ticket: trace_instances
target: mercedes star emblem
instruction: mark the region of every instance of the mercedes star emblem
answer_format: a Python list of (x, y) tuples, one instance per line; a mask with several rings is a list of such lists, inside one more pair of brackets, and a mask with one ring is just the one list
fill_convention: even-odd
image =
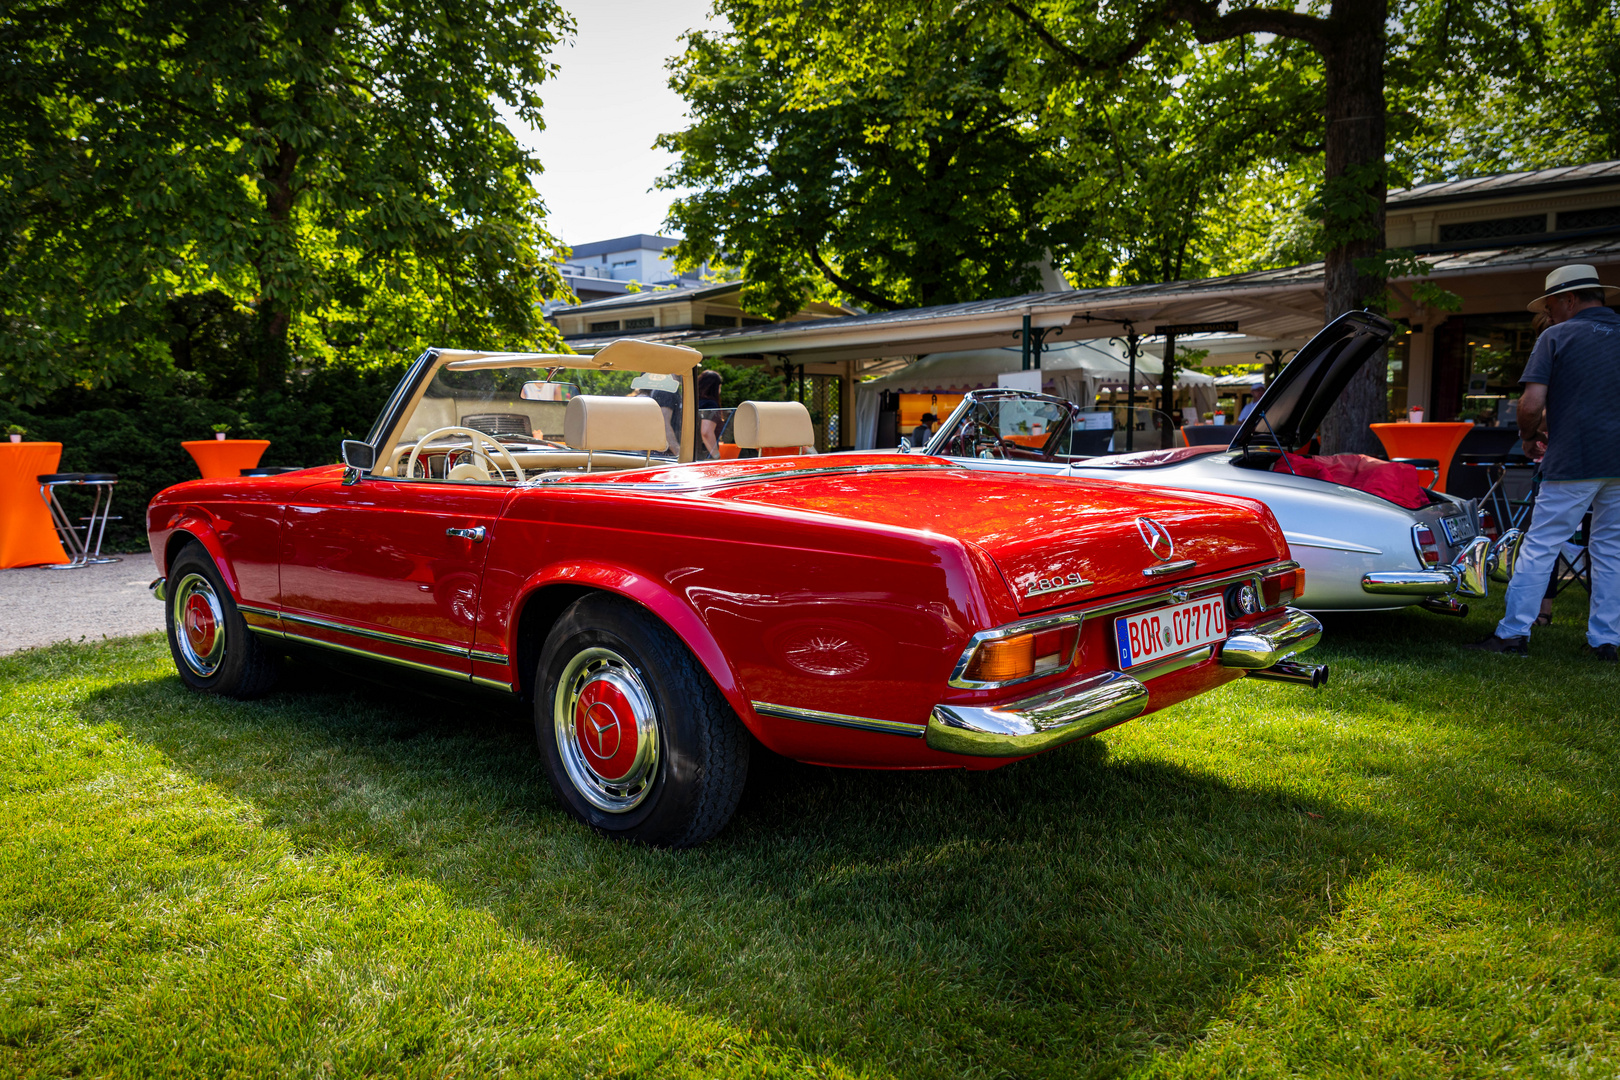
[(1161, 562), (1170, 560), (1175, 554), (1175, 544), (1167, 528), (1162, 524), (1149, 517), (1138, 517), (1135, 523), (1140, 536), (1151, 553)]

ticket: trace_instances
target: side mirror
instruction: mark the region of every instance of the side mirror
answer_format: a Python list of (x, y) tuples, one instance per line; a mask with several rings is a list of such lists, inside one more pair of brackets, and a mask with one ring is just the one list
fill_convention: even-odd
[(908, 436), (901, 436), (899, 440), (897, 449), (899, 453), (906, 454), (911, 453), (913, 448), (911, 440)]
[(365, 472), (370, 471), (375, 463), (375, 448), (367, 442), (356, 440), (343, 440), (341, 447), (341, 454), (343, 463), (350, 468)]

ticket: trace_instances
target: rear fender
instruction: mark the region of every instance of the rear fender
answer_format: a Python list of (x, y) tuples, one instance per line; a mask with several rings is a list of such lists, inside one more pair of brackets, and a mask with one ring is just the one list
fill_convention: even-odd
[(706, 624), (682, 599), (668, 590), (663, 583), (619, 566), (587, 562), (575, 562), (547, 567), (524, 584), (509, 624), (514, 639), (508, 643), (509, 656), (520, 655), (516, 638), (521, 622), (521, 613), (535, 593), (550, 586), (563, 585), (588, 588), (623, 596), (646, 609), (672, 629), (697, 659), (744, 723), (752, 730), (757, 723), (752, 707), (724, 652)]

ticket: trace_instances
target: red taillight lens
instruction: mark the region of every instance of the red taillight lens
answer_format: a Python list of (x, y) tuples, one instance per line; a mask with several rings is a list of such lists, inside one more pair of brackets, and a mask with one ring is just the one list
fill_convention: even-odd
[(1489, 511), (1480, 511), (1480, 530), (1482, 534), (1493, 540), (1497, 539), (1500, 531), (1494, 515)]
[(1426, 565), (1437, 565), (1440, 561), (1440, 553), (1433, 532), (1428, 527), (1419, 525), (1414, 527), (1414, 541), (1420, 558)]
[(1303, 571), (1298, 569), (1289, 569), (1264, 576), (1261, 582), (1264, 607), (1270, 609), (1292, 603), (1303, 590)]

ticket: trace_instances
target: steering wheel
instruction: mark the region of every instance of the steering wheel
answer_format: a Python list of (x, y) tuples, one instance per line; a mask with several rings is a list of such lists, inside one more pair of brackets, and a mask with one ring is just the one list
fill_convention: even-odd
[(432, 440), (445, 435), (456, 435), (465, 437), (470, 441), (469, 451), (489, 464), (505, 480), (505, 474), (500, 464), (481, 448), (480, 443), (488, 444), (505, 458), (517, 481), (521, 483), (525, 478), (522, 468), (511, 453), (491, 436), (486, 433), (459, 426), (447, 426), (432, 431), (418, 439), (405, 467), (404, 475), (407, 479), (412, 476), (420, 454)]

